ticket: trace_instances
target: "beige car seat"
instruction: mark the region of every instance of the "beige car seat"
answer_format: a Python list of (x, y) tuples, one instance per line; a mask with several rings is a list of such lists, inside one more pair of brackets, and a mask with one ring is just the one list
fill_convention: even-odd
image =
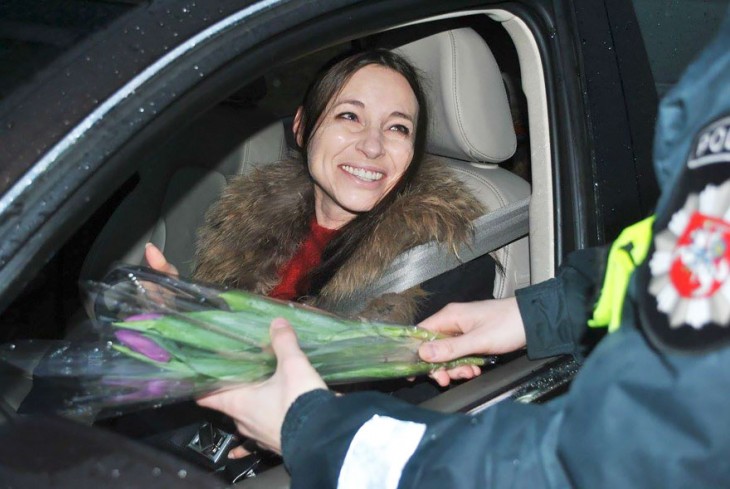
[[(530, 193), (530, 185), (521, 178), (498, 166), (513, 155), (516, 149), (516, 138), (507, 95), (500, 70), (493, 55), (483, 38), (469, 27), (439, 33), (400, 47), (396, 51), (410, 60), (423, 73), (430, 114), (427, 143), (427, 152), (443, 159), (489, 210), (495, 210), (528, 197)], [(494, 286), (494, 297), (500, 298), (514, 295), (514, 290), (530, 284), (529, 251), (528, 237), (524, 237), (498, 250), (494, 255), (503, 268), (503, 273), (498, 273)]]
[(171, 263), (175, 264), (183, 276), (189, 276), (192, 269), (197, 230), (203, 223), (205, 212), (212, 203), (218, 199), (229, 177), (248, 171), (250, 167), (283, 159), (287, 153), (283, 124), (261, 111), (222, 104), (207, 112), (153, 155), (139, 170), (139, 183), (117, 208), (95, 241), (82, 267), (81, 277), (85, 279), (102, 277), (116, 261), (134, 264), (144, 264), (144, 245), (150, 241), (160, 248)]

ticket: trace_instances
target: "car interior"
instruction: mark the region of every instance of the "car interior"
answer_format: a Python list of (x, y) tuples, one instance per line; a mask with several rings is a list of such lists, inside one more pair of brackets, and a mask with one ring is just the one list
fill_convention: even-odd
[[(245, 86), (199, 116), (180, 122), (177, 133), (152, 151), (137, 165), (138, 169), (80, 229), (2, 316), (6, 342), (23, 338), (82, 339), (94, 335), (81, 304), (77, 282), (102, 278), (116, 263), (143, 264), (145, 242), (155, 243), (186, 277), (192, 270), (197, 231), (207, 211), (232, 176), (244, 174), (256, 166), (275, 163), (294, 151), (290, 120), (314, 71), (329, 57), (352, 47), (385, 47), (395, 49), (409, 59), (423, 74), (431, 115), (426, 152), (444, 161), (491, 212), (530, 197), (529, 234), (493, 252), (502, 267), (492, 290), (496, 298), (513, 296), (516, 289), (550, 278), (554, 272), (553, 194), (545, 91), (541, 60), (530, 30), (519, 18), (505, 11), (491, 10), (457, 18), (436, 19), (398, 27), (324, 49), (311, 55), (276, 65), (266, 74)], [(105, 421), (99, 424), (131, 437), (141, 439), (218, 471), (227, 465), (204, 451), (212, 443), (238, 443), (229, 424), (208, 413), (202, 421), (199, 411), (183, 406), (171, 406), (152, 412)], [(33, 385), (27, 378), (2, 380), (2, 412), (14, 416)], [(249, 476), (278, 462), (263, 455), (226, 469), (230, 482)]]
[[(258, 109), (231, 110), (231, 105), (226, 104), (209, 111), (167, 147), (170, 151), (154, 155), (148, 164), (140, 168), (138, 184), (112, 215), (89, 251), (82, 267), (81, 279), (101, 278), (117, 261), (142, 264), (145, 243), (153, 242), (184, 275), (190, 275), (195, 245), (195, 232), (203, 222), (205, 211), (218, 197), (229, 177), (245, 174), (255, 166), (270, 164), (285, 158), (290, 149), (285, 135), (290, 131), (279, 119), (267, 124), (274, 117)], [(428, 101), (433, 116), (427, 140), (427, 152), (443, 160), (491, 211), (530, 195), (529, 183), (498, 165), (515, 155), (516, 137), (509, 103), (499, 67), (485, 42), (469, 27), (432, 35), (398, 48), (399, 52), (412, 61), (429, 80)], [(497, 251), (497, 260), (505, 268), (494, 285), (494, 295), (499, 298), (513, 295), (515, 289), (529, 284), (529, 255), (527, 239), (524, 238)], [(217, 148), (223, 145), (249, 134), (233, 148)], [(211, 147), (214, 154), (228, 152), (221, 159), (211, 158)], [(143, 229), (143, 233), (126, 233), (129, 228)], [(137, 237), (134, 242), (125, 242), (124, 235)], [(211, 139), (200, 144), (200, 137)]]

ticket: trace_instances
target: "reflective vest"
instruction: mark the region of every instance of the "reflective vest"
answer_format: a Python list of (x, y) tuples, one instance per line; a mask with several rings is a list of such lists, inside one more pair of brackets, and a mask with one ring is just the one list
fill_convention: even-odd
[(605, 275), (599, 298), (594, 309), (593, 317), (587, 322), (590, 327), (608, 327), (609, 333), (617, 330), (621, 324), (621, 313), (631, 276), (634, 271), (645, 259), (651, 243), (654, 215), (647, 218), (624, 229), (612, 245), (608, 257)]

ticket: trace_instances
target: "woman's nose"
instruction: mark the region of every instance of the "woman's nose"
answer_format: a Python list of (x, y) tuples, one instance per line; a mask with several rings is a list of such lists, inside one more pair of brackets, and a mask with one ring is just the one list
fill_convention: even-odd
[(371, 159), (380, 157), (384, 153), (383, 134), (378, 128), (372, 127), (367, 127), (362, 131), (361, 136), (356, 147), (367, 157)]

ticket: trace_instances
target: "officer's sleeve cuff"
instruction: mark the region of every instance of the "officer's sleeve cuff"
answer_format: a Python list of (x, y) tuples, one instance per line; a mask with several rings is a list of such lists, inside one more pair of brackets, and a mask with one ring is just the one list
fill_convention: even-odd
[(331, 391), (324, 389), (316, 389), (300, 395), (290, 407), (285, 416), (281, 431), (282, 455), (284, 462), (288, 469), (287, 461), (296, 457), (300, 448), (297, 443), (297, 435), (300, 429), (307, 421), (310, 416), (318, 411), (321, 406), (336, 397)]
[(556, 355), (574, 353), (576, 348), (575, 340), (569, 335), (561, 334), (560, 325), (566, 319), (561, 316), (567, 312), (560, 304), (559, 284), (556, 279), (551, 279), (544, 282), (516, 291), (516, 298), (525, 329), (528, 357), (532, 359), (544, 358)]

